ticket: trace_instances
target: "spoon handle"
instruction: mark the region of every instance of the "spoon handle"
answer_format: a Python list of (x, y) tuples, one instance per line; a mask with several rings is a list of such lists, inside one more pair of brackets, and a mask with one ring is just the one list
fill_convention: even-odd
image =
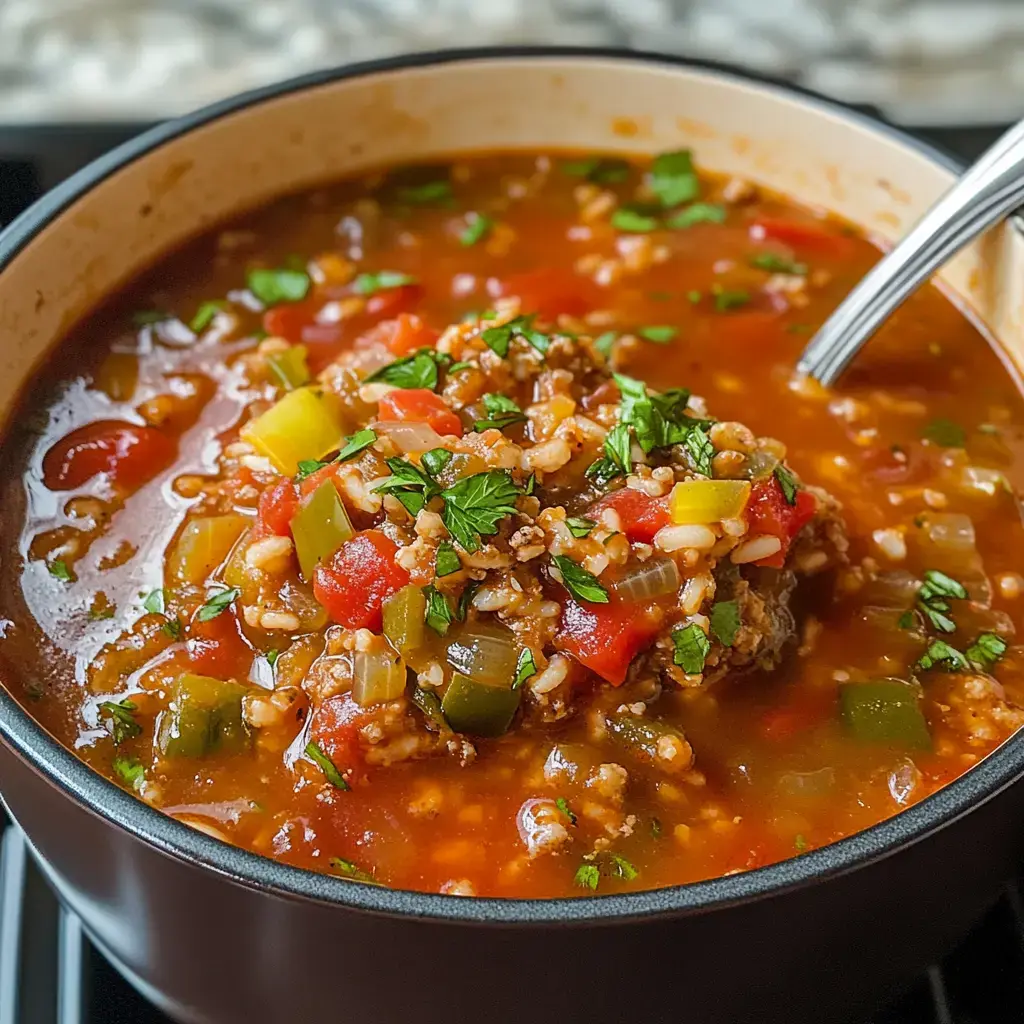
[(804, 350), (797, 371), (831, 387), (872, 333), (934, 272), (965, 245), (1024, 203), (1024, 120), (1003, 134), (887, 255), (883, 257), (830, 316)]

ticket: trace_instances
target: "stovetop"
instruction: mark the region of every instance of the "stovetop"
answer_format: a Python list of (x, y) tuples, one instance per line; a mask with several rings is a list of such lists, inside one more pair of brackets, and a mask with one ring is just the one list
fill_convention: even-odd
[[(89, 941), (76, 917), (62, 908), (29, 854), (20, 830), (7, 824), (0, 811), (0, 1024), (171, 1024), (166, 1017), (150, 1005), (123, 980)], [(1024, 873), (1007, 885), (1001, 898), (958, 949), (923, 973), (903, 996), (870, 1020), (853, 1024), (1008, 1024), (1024, 1020)], [(97, 125), (72, 127), (44, 126), (0, 130), (0, 227), (38, 196), (89, 160), (138, 131), (140, 126)], [(979, 154), (1002, 129), (972, 127), (921, 132), (942, 146), (970, 158)]]

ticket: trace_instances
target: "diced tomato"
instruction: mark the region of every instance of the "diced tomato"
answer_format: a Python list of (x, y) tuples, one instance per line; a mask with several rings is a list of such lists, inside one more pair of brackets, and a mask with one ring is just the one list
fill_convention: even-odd
[(339, 548), (328, 561), (317, 566), (313, 581), (314, 595), (335, 622), (352, 629), (363, 628), (379, 631), (382, 625), (382, 606), (384, 601), (410, 581), (409, 573), (394, 561), (399, 548), (381, 531), (371, 529), (358, 534)]
[(401, 313), (410, 311), (416, 307), (422, 299), (424, 292), (422, 285), (410, 283), (376, 293), (368, 299), (366, 307), (367, 314), (372, 317), (394, 317)]
[(636, 490), (626, 487), (607, 495), (594, 504), (589, 511), (589, 518), (598, 519), (601, 512), (609, 507), (617, 513), (622, 523), (623, 530), (630, 541), (651, 544), (655, 535), (661, 528), (671, 523), (668, 497), (655, 498)]
[(613, 601), (608, 604), (581, 604), (568, 597), (563, 604), (559, 629), (555, 637), (555, 646), (570, 654), (585, 666), (613, 685), (618, 686), (624, 682), (629, 666), (634, 657), (654, 639), (660, 628), (660, 618), (651, 606)]
[(747, 517), (750, 534), (777, 536), (783, 544), (780, 551), (753, 564), (778, 568), (782, 567), (791, 542), (798, 532), (814, 515), (817, 508), (817, 501), (810, 492), (800, 489), (796, 493), (794, 506), (787, 503), (777, 479), (773, 476), (756, 482), (752, 487), (751, 496), (747, 509)]
[(427, 389), (396, 389), (389, 392), (380, 400), (378, 418), (382, 420), (422, 422), (428, 424), (439, 434), (462, 436), (463, 430), (460, 419), (437, 394)]
[(600, 301), (599, 289), (590, 280), (582, 277), (565, 268), (544, 268), (511, 276), (501, 283), (501, 296), (519, 296), (523, 314), (536, 313), (546, 320), (554, 320), (560, 313), (579, 317), (597, 308)]
[(196, 673), (222, 678), (246, 679), (253, 659), (253, 651), (243, 637), (238, 620), (232, 609), (228, 609), (204, 623), (198, 619), (198, 611), (187, 626), (187, 642), (188, 656)]
[(917, 444), (906, 446), (882, 446), (865, 449), (861, 455), (867, 472), (882, 484), (889, 485), (901, 485), (924, 482), (934, 470), (931, 464), (930, 454)]
[(175, 443), (158, 429), (114, 420), (102, 420), (88, 424), (73, 431), (51, 447), (44, 458), (43, 465), (45, 483), (52, 490), (74, 490), (101, 473), (107, 474), (113, 483), (131, 489), (138, 487), (168, 466), (175, 458)]
[(304, 329), (316, 323), (316, 316), (321, 305), (320, 301), (307, 299), (300, 302), (277, 305), (267, 310), (263, 316), (263, 329), (270, 335), (283, 338), (291, 343), (296, 344), (308, 339), (304, 339)]
[(855, 244), (852, 239), (839, 233), (825, 221), (819, 224), (769, 217), (760, 217), (751, 224), (749, 231), (751, 239), (758, 241), (775, 241), (799, 251), (811, 251), (837, 257), (845, 256), (851, 252)]
[(290, 523), (298, 509), (298, 497), (294, 483), (289, 479), (283, 479), (262, 492), (259, 500), (257, 516), (257, 530), (263, 538), (270, 535), (290, 536)]
[(334, 480), (336, 487), (338, 474), (343, 467), (341, 463), (331, 462), (307, 476), (298, 484), (300, 497), (304, 498), (316, 491), (325, 480)]
[(394, 321), (387, 321), (379, 325), (381, 339), (392, 353), (397, 357), (405, 356), (421, 348), (434, 348), (440, 334), (428, 326), (417, 316), (412, 314), (402, 313)]
[(331, 697), (322, 702), (313, 716), (310, 725), (310, 737), (341, 773), (359, 762), (360, 758), (358, 731), (371, 715), (370, 711), (359, 706), (352, 698), (350, 692)]

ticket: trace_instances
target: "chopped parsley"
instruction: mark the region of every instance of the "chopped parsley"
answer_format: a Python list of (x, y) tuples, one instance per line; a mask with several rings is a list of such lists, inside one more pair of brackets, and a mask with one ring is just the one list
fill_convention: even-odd
[(902, 613), (897, 621), (898, 628), (905, 630), (910, 630), (914, 628), (915, 622), (915, 615), (913, 611), (908, 609)]
[(435, 448), (421, 454), (421, 462), (424, 468), (430, 476), (436, 479), (448, 464), (452, 457), (452, 452), (443, 448)]
[(650, 174), (650, 187), (664, 207), (672, 207), (698, 199), (700, 188), (698, 176), (693, 165), (691, 152), (685, 149), (658, 155), (652, 163)]
[(121, 781), (132, 790), (138, 791), (145, 778), (145, 769), (138, 759), (117, 754), (112, 761), (112, 769)]
[(629, 426), (620, 422), (607, 433), (604, 443), (604, 455), (589, 466), (586, 471), (586, 476), (602, 486), (618, 476), (629, 473), (631, 469), (631, 439)]
[(169, 619), (161, 625), (161, 631), (172, 639), (176, 641), (181, 639), (183, 628), (181, 621), (177, 618)]
[(271, 649), (270, 651), (266, 652), (265, 657), (271, 669), (275, 669), (280, 653), (277, 649)]
[(253, 269), (247, 275), (247, 288), (265, 307), (287, 302), (298, 302), (305, 298), (311, 286), (310, 276), (303, 270), (283, 268), (279, 269)]
[(727, 211), (723, 205), (717, 204), (696, 202), (673, 214), (666, 222), (668, 227), (675, 229), (685, 229), (702, 222), (713, 223), (722, 223), (726, 220)]
[(379, 885), (374, 876), (351, 861), (338, 857), (330, 857), (328, 863), (330, 868), (347, 879), (368, 884)]
[(682, 441), (682, 445), (688, 456), (694, 471), (706, 477), (712, 477), (712, 461), (716, 452), (707, 432), (700, 425), (695, 425), (687, 433)]
[(537, 673), (538, 669), (536, 663), (532, 650), (528, 647), (524, 647), (520, 652), (517, 662), (516, 671), (512, 687), (513, 691), (517, 689), (527, 680)]
[(573, 537), (579, 539), (588, 536), (596, 525), (596, 522), (584, 517), (568, 517), (566, 520), (566, 525)]
[(552, 559), (564, 585), (574, 599), (588, 603), (605, 604), (609, 602), (609, 597), (607, 592), (596, 577), (570, 558), (562, 555), (552, 555)]
[(794, 850), (798, 853), (804, 853), (808, 848), (808, 844), (806, 839), (803, 835), (798, 833), (794, 838)]
[(932, 640), (926, 651), (917, 662), (914, 667), (916, 671), (925, 671), (935, 668), (942, 668), (948, 671), (967, 671), (970, 667), (968, 660), (961, 652), (944, 641), (940, 640)]
[(969, 596), (962, 584), (938, 570), (926, 570), (923, 575), (924, 582), (918, 591), (916, 599), (918, 609), (934, 629), (947, 634), (955, 632), (956, 628), (954, 621), (947, 614), (950, 610), (949, 599), (964, 600)]
[(501, 325), (484, 329), (480, 335), (485, 344), (501, 358), (507, 357), (511, 340), (514, 335), (527, 335), (527, 339), (537, 349), (537, 343), (528, 337), (528, 333), (535, 333), (546, 342), (548, 337), (538, 332), (531, 332), (531, 326), (535, 315), (523, 315), (515, 318)]
[(56, 559), (48, 564), (48, 570), (51, 575), (57, 579), (66, 582), (71, 581), (72, 575), (63, 559)]
[(299, 460), (297, 463), (297, 471), (294, 477), (295, 482), (301, 482), (311, 475), (326, 467), (330, 463), (326, 461), (316, 460)]
[(400, 187), (396, 193), (398, 199), (403, 202), (416, 205), (429, 205), (435, 203), (447, 204), (453, 199), (453, 189), (450, 181), (443, 179), (418, 184)]
[(218, 313), (224, 309), (226, 304), (222, 301), (214, 300), (204, 302), (199, 306), (188, 326), (196, 334), (203, 332), (213, 321)]
[(750, 266), (770, 272), (799, 276), (807, 275), (808, 268), (805, 263), (797, 262), (775, 253), (769, 252), (764, 252), (752, 256), (749, 261)]
[(136, 720), (133, 713), (137, 710), (137, 705), (129, 699), (124, 699), (119, 702), (108, 701), (100, 702), (98, 709), (110, 717), (110, 729), (114, 743), (118, 745), (125, 741), (141, 734), (142, 728)]
[(440, 700), (435, 692), (415, 685), (411, 698), (413, 703), (429, 721), (437, 727), (438, 731), (446, 732), (451, 730), (444, 716)]
[(162, 323), (174, 319), (173, 315), (164, 311), (156, 310), (149, 310), (147, 311), (139, 311), (133, 314), (132, 319), (133, 325), (141, 327)]
[(435, 562), (435, 573), (438, 578), (450, 575), (461, 570), (462, 566), (459, 557), (450, 541), (442, 541), (437, 548)]
[(402, 272), (385, 270), (380, 272), (359, 274), (352, 282), (352, 288), (357, 294), (366, 295), (415, 283), (416, 278)]
[(621, 231), (635, 233), (645, 233), (655, 230), (659, 223), (656, 218), (639, 211), (638, 209), (627, 206), (623, 206), (615, 210), (611, 217), (611, 225)]
[(202, 622), (210, 621), (218, 616), (230, 607), (235, 600), (239, 597), (241, 592), (239, 588), (229, 588), (221, 591), (210, 597), (200, 608), (197, 614), (197, 621)]
[(532, 471), (524, 486), (523, 493), (528, 496), (533, 495), (536, 487), (536, 473)]
[(650, 824), (650, 833), (652, 837), (656, 839), (661, 838), (663, 831), (662, 821), (656, 817), (652, 817)]
[(792, 506), (796, 504), (796, 496), (799, 488), (795, 476), (781, 463), (774, 468), (773, 474), (777, 482), (785, 500), (788, 505)]
[(744, 289), (727, 289), (716, 283), (711, 289), (714, 299), (715, 311), (724, 312), (743, 307), (751, 301), (750, 293)]
[(659, 344), (668, 344), (674, 340), (678, 334), (678, 329), (669, 325), (654, 325), (642, 327), (637, 331), (638, 335), (646, 340)]
[(143, 603), (144, 610), (152, 614), (164, 614), (166, 606), (165, 592), (161, 589), (155, 589), (148, 594)]
[(480, 583), (476, 581), (471, 581), (467, 583), (459, 597), (456, 608), (455, 617), (458, 622), (465, 622), (474, 595), (479, 588)]
[(449, 376), (453, 375), (463, 370), (476, 368), (473, 363), (466, 361), (459, 361), (449, 366), (446, 371)]
[(706, 656), (710, 650), (710, 641), (701, 627), (694, 622), (673, 631), (671, 635), (675, 648), (673, 660), (676, 665), (681, 667), (686, 674), (695, 675), (703, 672)]
[(615, 331), (606, 331), (593, 340), (593, 344), (596, 350), (606, 357), (609, 357), (615, 344), (619, 337), (619, 333)]
[(638, 877), (638, 871), (628, 860), (617, 854), (610, 854), (611, 867), (610, 868), (612, 876), (625, 881), (632, 881)]
[(334, 458), (334, 462), (345, 462), (359, 454), (373, 444), (377, 439), (376, 432), (370, 428), (365, 428), (356, 432), (347, 439), (345, 444)]
[(414, 518), (429, 500), (440, 492), (439, 486), (423, 471), (404, 458), (393, 457), (385, 460), (392, 475), (374, 487), (374, 491), (394, 495)]
[(100, 621), (113, 618), (116, 612), (115, 606), (110, 604), (101, 605), (97, 603), (90, 607), (88, 612), (88, 616), (91, 621)]
[(630, 166), (627, 161), (619, 158), (601, 157), (595, 156), (576, 160), (566, 161), (561, 164), (562, 172), (573, 177), (580, 177), (597, 184), (612, 184), (622, 182), (628, 177)]
[(987, 632), (979, 635), (972, 645), (968, 647), (964, 653), (968, 661), (984, 670), (988, 670), (1003, 657), (1008, 646), (1005, 640), (994, 633)]
[(966, 443), (966, 433), (963, 427), (948, 418), (936, 418), (927, 424), (922, 433), (923, 438), (939, 446), (949, 448), (963, 448)]
[(331, 759), (324, 753), (317, 743), (312, 741), (307, 744), (304, 752), (321, 770), (329, 783), (339, 790), (348, 791), (350, 787)]
[(444, 503), (442, 518), (449, 533), (465, 551), (472, 553), (479, 549), (482, 536), (496, 534), (500, 520), (515, 513), (515, 500), (522, 493), (506, 471), (492, 469), (462, 479), (440, 493)]
[(422, 350), (414, 354), (398, 359), (377, 370), (365, 379), (366, 383), (381, 382), (403, 389), (419, 389), (436, 390), (438, 382), (438, 363), (437, 354), (431, 350)]
[(712, 607), (710, 617), (710, 625), (711, 631), (718, 640), (726, 646), (732, 647), (741, 624), (737, 600), (717, 601)]
[(440, 636), (446, 635), (453, 619), (452, 609), (446, 596), (440, 592), (432, 585), (428, 585), (422, 590), (427, 601), (424, 622)]
[(687, 292), (687, 298), (690, 303), (695, 305), (700, 302), (703, 296), (701, 291), (694, 289)]
[(584, 862), (577, 870), (574, 877), (574, 884), (581, 888), (588, 889), (594, 892), (598, 887), (600, 876), (600, 871), (596, 864)]
[(491, 230), (494, 224), (493, 220), (485, 215), (478, 212), (468, 214), (466, 226), (459, 235), (460, 243), (467, 248), (482, 240)]
[(489, 418), (475, 421), (474, 430), (480, 432), (489, 429), (503, 430), (510, 426), (526, 422), (527, 418), (523, 413), (519, 405), (513, 400), (502, 394), (488, 393), (483, 396), (483, 403)]
[(556, 800), (556, 805), (561, 813), (568, 819), (571, 825), (576, 826), (578, 820), (576, 815), (572, 810), (565, 797), (558, 797)]
[(660, 394), (649, 394), (644, 383), (621, 374), (613, 374), (621, 396), (620, 421), (633, 428), (638, 442), (646, 454), (654, 449), (684, 443), (691, 433), (700, 428), (699, 422), (684, 415), (691, 394), (684, 389), (670, 389)]

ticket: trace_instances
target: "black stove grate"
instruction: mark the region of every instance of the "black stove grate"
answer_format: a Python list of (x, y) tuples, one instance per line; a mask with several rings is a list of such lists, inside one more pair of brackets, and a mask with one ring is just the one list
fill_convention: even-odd
[[(6, 824), (0, 809), (0, 1024), (171, 1024), (124, 981), (85, 936), (76, 917), (63, 910), (30, 855), (20, 831)], [(1008, 885), (1002, 897), (957, 950), (925, 972), (902, 997), (865, 1024), (1007, 1024), (1024, 1021), (1024, 876)], [(0, 228), (42, 193), (89, 160), (134, 134), (138, 126), (40, 126), (0, 129)], [(992, 142), (1001, 128), (931, 130), (926, 135), (946, 148), (973, 158)]]

